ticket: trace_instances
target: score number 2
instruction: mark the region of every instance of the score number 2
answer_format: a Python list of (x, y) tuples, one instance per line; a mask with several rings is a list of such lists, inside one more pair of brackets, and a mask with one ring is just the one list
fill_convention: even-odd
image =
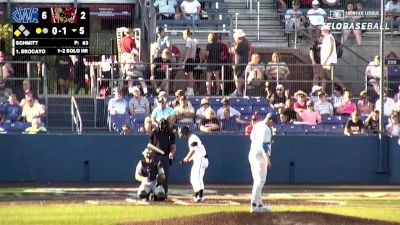
[[(85, 11), (81, 11), (80, 13), (81, 17), (80, 15), (80, 20), (85, 20), (86, 18), (86, 12)], [(48, 12), (44, 11), (42, 13), (42, 19), (45, 20), (47, 19), (47, 13)]]

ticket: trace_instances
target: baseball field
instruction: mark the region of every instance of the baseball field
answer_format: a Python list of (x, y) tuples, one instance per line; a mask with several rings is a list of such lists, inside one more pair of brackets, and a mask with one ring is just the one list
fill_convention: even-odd
[(30, 184), (26, 185), (16, 184), (2, 184), (0, 188), (0, 224), (11, 224), (15, 225), (34, 224), (46, 225), (79, 224), (100, 225), (123, 224), (205, 224), (209, 225), (220, 224), (295, 224), (299, 225), (314, 224), (400, 224), (400, 186), (279, 186), (265, 185), (263, 197), (264, 202), (273, 208), (273, 213), (248, 213), (251, 186), (247, 185), (223, 186), (209, 185), (206, 190), (206, 199), (204, 203), (191, 203), (191, 186), (173, 186), (166, 201), (162, 202), (143, 202), (136, 199), (136, 190), (134, 185), (124, 184), (95, 184), (87, 185), (55, 184)]

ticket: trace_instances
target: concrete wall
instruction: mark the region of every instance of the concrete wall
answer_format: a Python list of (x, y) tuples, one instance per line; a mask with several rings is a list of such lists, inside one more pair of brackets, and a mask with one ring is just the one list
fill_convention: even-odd
[[(141, 152), (147, 142), (147, 136), (86, 135), (60, 135), (53, 134), (36, 136), (28, 135), (0, 135), (0, 181), (67, 181), (80, 182), (84, 181), (95, 182), (126, 182), (133, 181), (133, 173), (138, 160), (142, 157)], [(273, 167), (268, 176), (268, 183), (292, 184), (377, 184), (400, 183), (400, 150), (397, 140), (388, 140), (388, 144), (384, 146), (383, 159), (389, 155), (389, 160), (384, 160), (380, 163), (379, 141), (377, 137), (367, 136), (363, 137), (321, 136), (277, 136), (274, 143), (272, 159)], [(233, 135), (206, 135), (201, 137), (207, 148), (210, 164), (205, 177), (206, 183), (250, 183), (252, 180), (247, 156), (250, 144), (248, 137)], [(172, 171), (171, 183), (189, 183), (190, 166), (179, 166), (176, 159), (171, 171)], [(186, 143), (179, 139), (177, 159), (183, 158), (187, 151)]]

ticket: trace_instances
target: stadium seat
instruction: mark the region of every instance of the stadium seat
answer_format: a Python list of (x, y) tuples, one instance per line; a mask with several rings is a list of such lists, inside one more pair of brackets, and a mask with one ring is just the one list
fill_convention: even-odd
[(138, 133), (141, 126), (142, 128), (143, 124), (144, 123), (130, 123), (129, 126), (130, 124), (130, 129), (132, 133)]
[(132, 117), (132, 122), (135, 123), (143, 123), (146, 117), (150, 115), (144, 114), (137, 114), (133, 116)]
[(339, 122), (339, 121), (336, 116), (325, 115), (321, 115), (321, 123), (324, 124), (338, 124)]
[(261, 115), (265, 115), (269, 113), (270, 112), (272, 112), (272, 108), (271, 108), (268, 106), (253, 106), (252, 111), (255, 113), (257, 113)]
[(303, 125), (301, 124), (283, 124), (282, 127), (282, 132), (286, 135), (294, 135), (303, 134), (301, 135), (305, 134), (303, 132)]
[(234, 108), (236, 109), (242, 114), (252, 114), (253, 111), (251, 106), (238, 106)]
[(220, 107), (221, 105), (221, 98), (217, 98), (219, 97), (215, 98), (210, 98), (208, 99), (209, 103), (211, 106), (211, 107), (216, 106)]
[(24, 131), (25, 131), (25, 129), (31, 126), (31, 123), (20, 122), (16, 122), (14, 123), (5, 123), (2, 125), (3, 129), (7, 131), (9, 133), (20, 133)]
[(307, 134), (308, 135), (326, 135), (327, 133), (326, 131), (325, 133), (324, 126), (320, 124), (316, 124), (318, 125), (303, 125), (303, 132)]
[(113, 131), (120, 131), (123, 125), (126, 124), (130, 124), (130, 116), (127, 114), (118, 114), (116, 115), (111, 115), (111, 119), (110, 119)]
[(343, 134), (344, 132), (344, 125), (342, 124), (327, 124), (323, 125), (323, 127), (324, 131), (328, 134)]
[(251, 98), (250, 97), (249, 102), (253, 107), (256, 106), (260, 106), (267, 107), (269, 104), (266, 98)]
[(242, 98), (230, 98), (230, 100), (229, 100), (231, 105), (234, 107), (239, 106), (245, 106), (249, 104), (248, 101), (248, 99)]
[(202, 98), (200, 97), (189, 97), (189, 101), (190, 101), (192, 105), (195, 110), (199, 108), (201, 103)]
[(237, 124), (236, 118), (233, 117), (227, 120), (221, 120), (222, 130), (222, 131), (235, 132), (241, 131), (241, 126), (238, 122)]

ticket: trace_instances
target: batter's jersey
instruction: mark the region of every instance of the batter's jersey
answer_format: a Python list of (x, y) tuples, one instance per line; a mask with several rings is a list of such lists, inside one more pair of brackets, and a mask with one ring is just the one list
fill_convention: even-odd
[[(254, 125), (252, 131), (250, 135), (251, 143), (250, 154), (252, 154), (256, 155), (262, 152), (263, 151), (270, 155), (271, 145), (272, 132), (271, 128), (267, 125), (266, 125), (264, 121), (260, 121)], [(269, 144), (268, 145), (269, 149), (264, 149), (263, 144), (265, 143)]]
[(206, 152), (205, 148), (200, 139), (197, 135), (193, 134), (191, 134), (188, 140), (189, 150), (194, 150), (194, 152), (193, 157), (192, 157), (194, 161), (197, 160), (201, 159), (201, 158), (206, 156), (207, 153)]

